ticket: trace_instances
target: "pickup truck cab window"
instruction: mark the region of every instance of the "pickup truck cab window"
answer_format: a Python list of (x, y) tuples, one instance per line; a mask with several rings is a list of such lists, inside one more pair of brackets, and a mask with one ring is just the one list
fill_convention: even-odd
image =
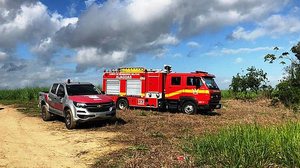
[(64, 97), (65, 95), (65, 91), (63, 85), (60, 85), (57, 91), (57, 96), (60, 97)]
[(95, 95), (100, 94), (95, 86), (91, 84), (84, 84), (86, 85), (81, 84), (79, 85), (68, 85), (66, 86), (68, 95), (70, 96), (79, 95)]
[(52, 88), (51, 89), (51, 93), (56, 94), (56, 89), (57, 91), (58, 84), (53, 84)]

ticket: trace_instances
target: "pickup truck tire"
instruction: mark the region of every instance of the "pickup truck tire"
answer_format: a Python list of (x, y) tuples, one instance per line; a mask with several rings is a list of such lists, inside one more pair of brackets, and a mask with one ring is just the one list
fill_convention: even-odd
[(67, 129), (74, 129), (76, 126), (76, 120), (75, 122), (72, 116), (71, 110), (69, 108), (67, 111), (66, 109), (65, 116), (65, 125)]
[(192, 115), (190, 114), (195, 114), (197, 111), (197, 106), (195, 105), (196, 104), (190, 101), (188, 101), (184, 103), (182, 107), (182, 111), (187, 114)]
[(117, 108), (120, 110), (126, 110), (129, 106), (127, 99), (123, 98), (122, 98), (118, 100), (117, 103)]
[(48, 121), (52, 120), (52, 116), (47, 109), (47, 106), (46, 105), (42, 105), (41, 110), (41, 116), (44, 121)]

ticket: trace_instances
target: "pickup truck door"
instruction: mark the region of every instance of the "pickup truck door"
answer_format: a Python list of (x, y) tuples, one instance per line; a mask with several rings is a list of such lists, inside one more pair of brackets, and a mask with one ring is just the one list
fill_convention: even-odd
[[(64, 89), (63, 85), (54, 84), (49, 94), (49, 102), (50, 112), (54, 113), (54, 114), (62, 116), (63, 114), (63, 109), (62, 96), (61, 98), (62, 92), (65, 93), (64, 90)], [(56, 90), (55, 88), (56, 86)], [(59, 95), (61, 96), (58, 96)]]
[(49, 108), (50, 112), (55, 113), (55, 104), (56, 92), (59, 84), (53, 84), (49, 92), (48, 97), (49, 99), (48, 100)]
[(58, 88), (56, 96), (55, 107), (58, 111), (59, 115), (63, 115), (64, 106), (65, 98), (65, 91), (64, 86), (60, 84)]

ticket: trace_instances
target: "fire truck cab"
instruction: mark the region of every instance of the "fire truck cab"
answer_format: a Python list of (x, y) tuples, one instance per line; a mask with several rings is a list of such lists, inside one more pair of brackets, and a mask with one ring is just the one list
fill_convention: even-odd
[(117, 108), (123, 110), (129, 107), (143, 107), (161, 109), (177, 109), (189, 114), (193, 114), (202, 109), (205, 110), (212, 110), (221, 108), (220, 100), (221, 98), (221, 93), (217, 85), (214, 80), (215, 76), (203, 71), (198, 71), (187, 73), (179, 73), (171, 72), (171, 67), (166, 65), (165, 70), (138, 68), (134, 67), (130, 68), (122, 68), (105, 71), (103, 75), (103, 86), (102, 90), (116, 102)]

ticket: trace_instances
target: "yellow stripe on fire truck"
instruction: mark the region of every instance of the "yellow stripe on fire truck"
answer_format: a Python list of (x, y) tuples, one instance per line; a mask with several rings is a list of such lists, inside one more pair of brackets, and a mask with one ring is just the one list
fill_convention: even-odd
[(194, 89), (181, 89), (183, 90), (179, 90), (165, 95), (165, 97), (170, 97), (180, 94), (185, 93), (200, 94), (209, 94), (209, 90), (200, 90), (196, 89), (198, 90)]

